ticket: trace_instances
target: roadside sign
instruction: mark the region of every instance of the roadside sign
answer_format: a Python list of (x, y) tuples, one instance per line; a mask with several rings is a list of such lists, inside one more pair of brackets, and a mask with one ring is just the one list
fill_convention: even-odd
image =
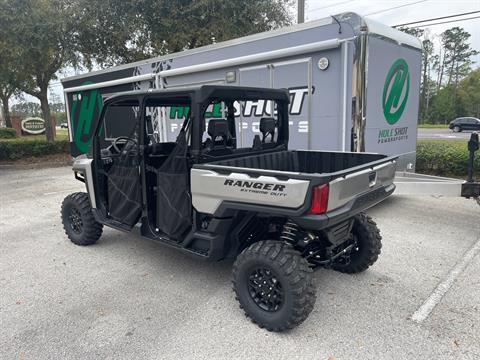
[(29, 134), (41, 134), (45, 132), (45, 122), (43, 119), (36, 117), (31, 117), (24, 119), (21, 123), (21, 130)]

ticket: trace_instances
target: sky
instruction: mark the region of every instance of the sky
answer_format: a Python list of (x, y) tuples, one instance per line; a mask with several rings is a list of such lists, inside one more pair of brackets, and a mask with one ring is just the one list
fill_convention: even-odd
[[(390, 26), (434, 18), (452, 15), (474, 11), (480, 11), (480, 0), (377, 0), (305, 0), (306, 4), (305, 15), (305, 20), (308, 21), (326, 17), (344, 12), (354, 12)], [(454, 26), (458, 26), (463, 28), (471, 34), (470, 42), (473, 48), (480, 51), (480, 18), (470, 20), (460, 21), (432, 26), (424, 27), (432, 38), (438, 51), (440, 39), (440, 34), (444, 31)], [(480, 16), (480, 13), (460, 17), (434, 21), (431, 23)], [(472, 58), (476, 62), (475, 67), (480, 66), (480, 54)], [(412, 26), (421, 25), (420, 23)]]
[[(344, 12), (354, 12), (390, 26), (422, 20), (480, 10), (480, 0), (305, 0), (305, 21), (310, 21), (326, 17)], [(471, 20), (455, 22), (433, 26), (424, 27), (432, 38), (438, 52), (440, 38), (440, 34), (447, 29), (456, 26), (462, 27), (471, 34), (470, 42), (473, 48), (480, 51), (480, 18)], [(58, 80), (51, 83), (50, 91), (62, 97), (63, 99), (62, 87)], [(474, 67), (480, 66), (480, 54), (472, 58), (475, 62)], [(34, 98), (28, 97), (28, 100), (39, 102)], [(479, 16), (480, 13), (462, 17)], [(72, 70), (65, 71), (72, 75)], [(454, 20), (452, 19), (444, 19), (439, 21)], [(454, 19), (461, 19), (461, 17)]]

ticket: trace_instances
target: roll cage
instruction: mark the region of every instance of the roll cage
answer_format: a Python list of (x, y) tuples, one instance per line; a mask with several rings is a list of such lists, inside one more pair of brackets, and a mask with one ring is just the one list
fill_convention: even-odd
[(287, 150), (289, 137), (288, 122), (288, 105), (290, 101), (287, 89), (282, 90), (263, 88), (232, 86), (220, 86), (204, 85), (197, 87), (190, 87), (162, 90), (132, 91), (120, 93), (109, 98), (105, 101), (96, 126), (92, 143), (94, 155), (98, 150), (98, 136), (102, 129), (102, 121), (109, 106), (119, 103), (126, 105), (130, 102), (132, 106), (140, 106), (140, 114), (138, 118), (140, 134), (140, 146), (145, 145), (145, 138), (146, 128), (144, 111), (147, 101), (157, 101), (163, 105), (185, 103), (190, 103), (189, 116), (190, 120), (189, 143), (189, 153), (197, 161), (201, 161), (203, 148), (202, 139), (203, 134), (207, 130), (205, 113), (208, 107), (212, 102), (219, 101), (226, 103), (229, 110), (226, 118), (229, 132), (234, 139), (236, 138), (235, 117), (233, 113), (233, 102), (268, 100), (275, 102), (278, 115), (276, 126), (277, 135), (276, 146)]
[[(179, 161), (187, 164), (182, 172), (186, 174), (196, 164), (237, 157), (247, 154), (251, 155), (284, 150), (288, 149), (288, 112), (289, 96), (287, 90), (226, 86), (211, 86), (205, 85), (198, 87), (150, 91), (133, 91), (118, 94), (107, 99), (104, 103), (92, 140), (92, 148), (93, 160), (92, 164), (94, 196), (97, 207), (94, 211), (96, 217), (101, 222), (123, 230), (130, 230), (137, 221), (142, 218), (142, 233), (146, 236), (158, 237), (158, 229), (149, 225), (159, 223), (159, 205), (153, 203), (164, 183), (159, 180), (159, 170), (169, 157), (178, 156), (179, 138), (183, 137), (181, 146), (186, 147)], [(176, 142), (161, 142), (152, 144), (147, 135), (147, 107), (180, 106), (188, 108), (187, 114), (184, 118), (182, 129)], [(235, 114), (235, 108), (241, 108), (246, 101), (260, 101), (271, 104), (271, 112), (276, 118), (262, 118), (259, 127), (263, 139), (256, 135), (252, 146), (237, 148), (236, 143), (237, 130), (239, 126), (235, 119), (242, 114)], [(113, 139), (107, 135), (105, 113), (116, 106), (125, 107), (109, 126), (114, 128), (117, 121), (130, 124), (131, 133)], [(223, 119), (208, 119), (207, 109), (210, 105), (221, 102), (225, 108)], [(255, 140), (262, 144), (269, 136), (272, 140), (268, 144), (257, 146)], [(210, 138), (203, 142), (203, 135), (207, 132)], [(106, 148), (108, 144), (107, 138), (113, 142)], [(189, 183), (183, 186), (189, 191)], [(122, 198), (115, 202), (120, 193)], [(190, 217), (185, 210), (185, 218)], [(130, 203), (127, 209), (126, 202)]]

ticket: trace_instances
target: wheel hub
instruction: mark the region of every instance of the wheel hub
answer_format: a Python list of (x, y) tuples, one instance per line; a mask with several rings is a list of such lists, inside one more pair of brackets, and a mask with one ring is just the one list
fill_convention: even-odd
[(284, 293), (281, 284), (275, 276), (269, 269), (263, 268), (256, 268), (251, 273), (248, 280), (248, 288), (250, 296), (261, 309), (270, 312), (274, 312), (279, 310), (283, 303), (284, 299)]
[(83, 228), (83, 223), (81, 215), (78, 209), (74, 208), (71, 208), (69, 216), (69, 220), (70, 226), (75, 233), (79, 234), (82, 232)]

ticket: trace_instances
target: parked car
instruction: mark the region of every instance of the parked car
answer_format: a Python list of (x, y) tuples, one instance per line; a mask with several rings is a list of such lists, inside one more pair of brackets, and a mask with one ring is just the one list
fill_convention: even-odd
[(480, 119), (472, 117), (459, 117), (461, 118), (457, 118), (450, 122), (449, 127), (449, 128), (455, 132), (460, 132), (464, 130), (480, 130)]
[(68, 129), (68, 125), (65, 121), (65, 123), (61, 123), (60, 128), (61, 128), (64, 129), (62, 128)]

